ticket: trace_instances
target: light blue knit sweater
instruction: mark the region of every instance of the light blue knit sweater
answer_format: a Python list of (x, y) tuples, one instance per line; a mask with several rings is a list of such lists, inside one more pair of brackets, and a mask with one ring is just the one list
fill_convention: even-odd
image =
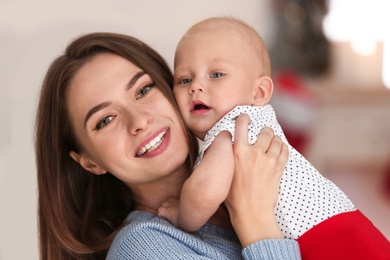
[(233, 231), (209, 224), (207, 224), (196, 232), (190, 234), (182, 231), (176, 228), (167, 221), (159, 218), (155, 215), (141, 211), (133, 211), (126, 219), (129, 223), (118, 233), (111, 246), (106, 259), (113, 260), (144, 259), (243, 259), (300, 259), (300, 255), (298, 243), (294, 240), (284, 239), (260, 241), (249, 246), (244, 249), (240, 246), (239, 240)]

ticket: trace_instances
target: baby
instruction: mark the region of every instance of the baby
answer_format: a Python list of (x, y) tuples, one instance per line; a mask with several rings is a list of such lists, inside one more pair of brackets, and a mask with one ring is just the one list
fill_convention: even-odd
[[(266, 127), (270, 127), (287, 143), (286, 139), (280, 126), (277, 121), (273, 108), (268, 104), (273, 92), (273, 83), (270, 77), (270, 64), (268, 52), (262, 39), (255, 30), (243, 22), (233, 18), (210, 18), (191, 27), (182, 38), (177, 46), (175, 58), (174, 85), (173, 89), (175, 97), (186, 124), (195, 135), (204, 142), (196, 162), (194, 171), (183, 186), (180, 201), (172, 200), (166, 202), (159, 208), (159, 215), (185, 231), (195, 231), (205, 224), (227, 197), (234, 172), (232, 142), (235, 118), (242, 113), (248, 114), (252, 120), (249, 126), (249, 142), (254, 144), (260, 131)], [(278, 201), (275, 207), (275, 217), (285, 238), (297, 239), (307, 231), (321, 222), (340, 213), (354, 211), (355, 207), (345, 194), (334, 184), (323, 176), (299, 153), (289, 145), (289, 160), (281, 179)]]

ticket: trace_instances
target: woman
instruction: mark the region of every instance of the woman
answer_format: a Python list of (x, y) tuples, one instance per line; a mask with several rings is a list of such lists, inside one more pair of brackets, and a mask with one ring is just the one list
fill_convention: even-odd
[[(149, 258), (214, 259), (235, 259), (239, 257), (260, 259), (261, 255), (273, 254), (277, 257), (280, 252), (299, 259), (299, 250), (295, 241), (282, 239), (273, 215), (273, 205), (276, 200), (279, 179), (287, 157), (286, 146), (268, 130), (260, 136), (256, 145), (252, 147), (247, 144), (246, 127), (249, 119), (244, 116), (239, 118), (235, 146), (235, 177), (226, 203), (229, 213), (222, 207), (199, 232), (189, 234), (174, 228), (168, 221), (160, 219), (155, 215), (160, 204), (170, 197), (178, 197), (183, 183), (190, 173), (197, 147), (196, 140), (184, 126), (171, 92), (172, 75), (164, 60), (152, 49), (138, 40), (128, 36), (106, 33), (95, 33), (78, 38), (68, 46), (64, 54), (56, 59), (48, 70), (42, 88), (37, 117), (36, 150), (38, 175), (40, 250), (42, 259), (104, 259), (110, 246), (109, 259)], [(230, 221), (237, 236), (231, 230)]]

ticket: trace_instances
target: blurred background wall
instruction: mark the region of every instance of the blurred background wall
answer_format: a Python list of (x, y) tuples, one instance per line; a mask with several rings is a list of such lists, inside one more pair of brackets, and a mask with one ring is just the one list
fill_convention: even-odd
[(130, 34), (148, 43), (162, 54), (171, 65), (176, 44), (180, 37), (190, 25), (204, 18), (220, 15), (230, 15), (243, 19), (255, 28), (264, 38), (270, 50), (275, 84), (275, 93), (272, 102), (289, 139), (324, 175), (339, 185), (386, 236), (390, 238), (390, 125), (390, 92), (386, 87), (386, 75), (390, 79), (390, 73), (386, 71), (387, 42), (384, 27), (387, 22), (383, 10), (389, 10), (387, 0), (335, 0), (331, 1), (319, 0), (206, 0), (188, 1), (170, 0), (156, 1), (115, 0), (108, 2), (87, 0), (56, 2), (45, 0), (30, 1), (12, 0), (0, 0), (0, 235), (0, 259), (38, 259), (37, 236), (37, 192), (34, 147), (34, 120), (39, 90), (45, 73), (51, 61), (62, 52), (69, 41), (80, 34), (97, 31), (109, 31)]

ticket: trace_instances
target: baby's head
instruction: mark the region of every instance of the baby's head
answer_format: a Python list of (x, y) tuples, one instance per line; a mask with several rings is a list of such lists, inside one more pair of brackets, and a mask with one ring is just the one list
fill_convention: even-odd
[(243, 22), (233, 18), (221, 17), (207, 19), (191, 27), (180, 40), (176, 50), (174, 70), (174, 94), (185, 121), (193, 133), (202, 139), (206, 133), (220, 118), (237, 105), (263, 105), (269, 102), (273, 88), (273, 84), (270, 78), (270, 62), (268, 52), (262, 39), (255, 30)]

